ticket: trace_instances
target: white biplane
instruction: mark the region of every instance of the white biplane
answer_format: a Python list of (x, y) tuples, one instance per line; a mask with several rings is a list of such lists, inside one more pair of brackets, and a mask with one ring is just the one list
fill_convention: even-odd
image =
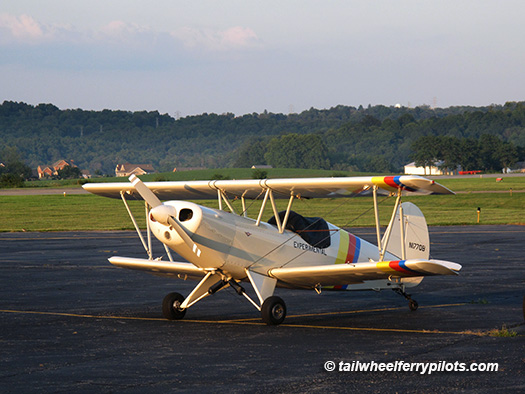
[[(401, 203), (401, 196), (407, 193), (432, 194), (454, 194), (450, 190), (431, 180), (417, 176), (393, 176), (326, 178), (157, 182), (144, 183), (132, 174), (129, 183), (101, 183), (84, 185), (84, 189), (97, 195), (122, 199), (148, 255), (147, 259), (113, 256), (108, 260), (116, 266), (184, 279), (198, 280), (198, 284), (186, 297), (176, 292), (167, 295), (162, 304), (163, 315), (168, 319), (182, 319), (189, 307), (206, 297), (228, 287), (245, 297), (261, 313), (263, 321), (270, 325), (277, 325), (285, 321), (286, 305), (280, 297), (273, 295), (276, 287), (313, 290), (320, 294), (322, 289), (343, 290), (371, 290), (392, 289), (407, 298), (411, 310), (417, 309), (417, 302), (404, 290), (418, 285), (426, 275), (456, 275), (462, 266), (452, 262), (429, 259), (429, 236), (425, 218), (419, 208), (408, 202)], [(294, 199), (349, 197), (362, 194), (373, 195), (376, 228), (378, 247), (320, 218), (306, 218), (291, 210)], [(378, 193), (397, 195), (390, 222), (382, 238), (378, 213)], [(127, 199), (144, 199), (146, 204), (147, 239), (143, 236), (127, 203)], [(246, 200), (260, 198), (262, 202), (257, 218), (253, 219), (246, 216)], [(163, 244), (168, 260), (153, 257), (151, 246), (151, 233)], [(218, 199), (219, 209), (211, 209), (186, 200)], [(278, 197), (289, 199), (286, 210), (278, 212), (275, 201)], [(267, 223), (261, 220), (269, 200), (274, 215)], [(232, 205), (233, 198), (242, 202), (242, 212), (237, 215)], [(174, 262), (169, 249), (173, 250), (189, 262)], [(257, 298), (246, 293), (244, 282), (252, 286)]]

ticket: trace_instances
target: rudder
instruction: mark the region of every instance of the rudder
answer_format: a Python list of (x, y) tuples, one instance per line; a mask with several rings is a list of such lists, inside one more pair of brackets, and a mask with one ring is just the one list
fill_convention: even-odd
[[(403, 258), (401, 239), (400, 208), (403, 210), (403, 226), (404, 232), (405, 254), (404, 259), (429, 259), (430, 251), (430, 242), (426, 220), (422, 212), (415, 204), (409, 202), (405, 202), (400, 205), (397, 211), (394, 219), (387, 229), (386, 234), (390, 232), (390, 236), (386, 250), (399, 258)], [(384, 248), (385, 238), (383, 235), (382, 245)]]

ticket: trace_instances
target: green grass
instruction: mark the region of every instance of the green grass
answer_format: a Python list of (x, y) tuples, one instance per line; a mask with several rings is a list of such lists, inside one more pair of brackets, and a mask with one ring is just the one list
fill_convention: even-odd
[(521, 190), (525, 190), (525, 176), (513, 177), (505, 177), (505, 175), (501, 175), (502, 181), (497, 183), (496, 178), (480, 177), (474, 178), (445, 178), (433, 177), (437, 182), (450, 189), (456, 192), (461, 191), (461, 192), (476, 191), (508, 191), (512, 188), (514, 191)]
[[(35, 195), (31, 196), (0, 196), (0, 231), (120, 230), (134, 228), (121, 201), (90, 195), (54, 195), (46, 196)], [(451, 189), (462, 194), (442, 196), (424, 196), (404, 197), (403, 201), (410, 201), (418, 205), (425, 215), (429, 225), (465, 225), (477, 223), (477, 207), (481, 208), (480, 224), (525, 224), (525, 193), (510, 193), (508, 189), (525, 190), (525, 177), (506, 177), (502, 174), (503, 182), (496, 182), (496, 178), (479, 177), (471, 178), (435, 178), (438, 182)], [(295, 201), (293, 209), (306, 216), (321, 216), (333, 224), (344, 227), (373, 226), (372, 198), (367, 197), (343, 199), (320, 199)], [(211, 179), (222, 177), (233, 179), (250, 179), (254, 170), (230, 168), (188, 171), (147, 175), (142, 177), (143, 181), (171, 180), (175, 181)], [(267, 169), (269, 178), (303, 177), (363, 176), (368, 174), (321, 170), (287, 169)], [(379, 210), (382, 226), (388, 223), (394, 203), (394, 198), (380, 198)], [(76, 179), (66, 181), (41, 181), (29, 182), (27, 186), (56, 187), (80, 186)], [(144, 226), (144, 204), (133, 200), (130, 204), (140, 225)], [(256, 217), (261, 203), (260, 201), (248, 202), (248, 212), (251, 217)], [(95, 178), (92, 182), (127, 182), (126, 178)], [(198, 201), (199, 204), (217, 208), (217, 201)], [(269, 203), (262, 220), (268, 220), (273, 214)], [(285, 210), (287, 201), (278, 199), (277, 204), (279, 210)], [(237, 201), (233, 203), (237, 212), (241, 211), (241, 203)], [(506, 193), (470, 193), (475, 191), (498, 191)]]
[(504, 324), (501, 329), (494, 329), (488, 332), (488, 335), (494, 337), (515, 337), (519, 334), (517, 332), (513, 330), (509, 330)]
[[(80, 230), (117, 230), (134, 228), (124, 207), (121, 200), (104, 198), (92, 195), (69, 195), (65, 197), (60, 195), (33, 195), (31, 196), (0, 196), (0, 211), (2, 218), (0, 225), (0, 231), (57, 231)], [(129, 204), (138, 212), (144, 206), (142, 202), (133, 201)], [(145, 223), (141, 215), (140, 219)]]
[[(0, 231), (38, 231), (111, 230), (134, 229), (121, 200), (110, 199), (92, 195), (34, 195), (32, 196), (0, 196)], [(418, 205), (425, 215), (429, 225), (474, 225), (477, 220), (477, 207), (481, 207), (481, 224), (525, 224), (525, 193), (503, 194), (470, 194), (405, 197), (403, 201), (410, 201)], [(319, 216), (338, 226), (348, 227), (373, 226), (374, 222), (371, 197), (357, 197), (355, 198), (299, 200), (295, 201), (292, 209), (306, 216)], [(386, 225), (390, 217), (395, 199), (380, 197), (379, 211), (382, 225)], [(144, 228), (144, 202), (130, 201), (130, 205), (140, 225)], [(248, 202), (248, 212), (250, 217), (256, 217), (261, 203), (260, 201)], [(198, 201), (199, 204), (217, 208), (217, 201)], [(273, 215), (269, 203), (262, 220), (267, 220)], [(277, 200), (278, 210), (285, 210), (287, 200)], [(235, 201), (234, 207), (238, 213), (241, 209), (240, 201)]]

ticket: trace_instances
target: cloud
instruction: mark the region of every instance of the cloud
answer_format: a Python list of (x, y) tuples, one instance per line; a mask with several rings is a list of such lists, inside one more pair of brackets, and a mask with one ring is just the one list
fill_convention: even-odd
[(106, 40), (108, 39), (115, 42), (124, 43), (131, 43), (139, 41), (154, 40), (159, 33), (152, 31), (149, 27), (136, 24), (132, 24), (119, 20), (114, 20), (101, 28), (93, 34), (93, 38), (102, 40)]
[(158, 31), (147, 26), (127, 22), (120, 20), (114, 20), (102, 26), (92, 30), (81, 30), (70, 25), (44, 24), (25, 14), (18, 16), (0, 12), (0, 44), (55, 44), (64, 43), (76, 45), (99, 45), (115, 44), (150, 50), (152, 45), (172, 46), (211, 51), (236, 51), (254, 47), (260, 42), (257, 34), (249, 27), (235, 26), (220, 30), (208, 28), (202, 28), (182, 27), (174, 31)]
[(0, 28), (8, 31), (11, 35), (13, 37), (17, 39), (33, 41), (34, 40), (38, 40), (44, 37), (45, 33), (43, 27), (30, 16), (24, 14), (18, 17), (6, 13), (2, 13), (0, 16)]
[(79, 40), (83, 35), (81, 32), (77, 31), (69, 25), (62, 25), (56, 24), (48, 25), (40, 23), (32, 17), (25, 14), (18, 16), (11, 15), (6, 13), (0, 13), (0, 44), (18, 44), (22, 43), (29, 44), (37, 44), (55, 42), (74, 42)]
[(170, 34), (175, 38), (181, 40), (186, 47), (193, 48), (204, 48), (210, 50), (220, 51), (229, 50), (243, 49), (255, 46), (258, 42), (258, 38), (255, 32), (249, 28), (239, 26), (235, 26), (224, 30), (215, 31), (210, 29), (198, 29), (186, 27), (180, 29)]

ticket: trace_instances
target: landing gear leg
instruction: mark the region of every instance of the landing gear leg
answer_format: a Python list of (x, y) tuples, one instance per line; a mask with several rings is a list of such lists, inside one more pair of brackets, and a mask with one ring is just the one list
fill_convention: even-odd
[(406, 293), (403, 286), (402, 288), (394, 288), (393, 290), (404, 297), (408, 300), (409, 309), (412, 311), (416, 311), (418, 308), (418, 302), (411, 298), (410, 294)]

